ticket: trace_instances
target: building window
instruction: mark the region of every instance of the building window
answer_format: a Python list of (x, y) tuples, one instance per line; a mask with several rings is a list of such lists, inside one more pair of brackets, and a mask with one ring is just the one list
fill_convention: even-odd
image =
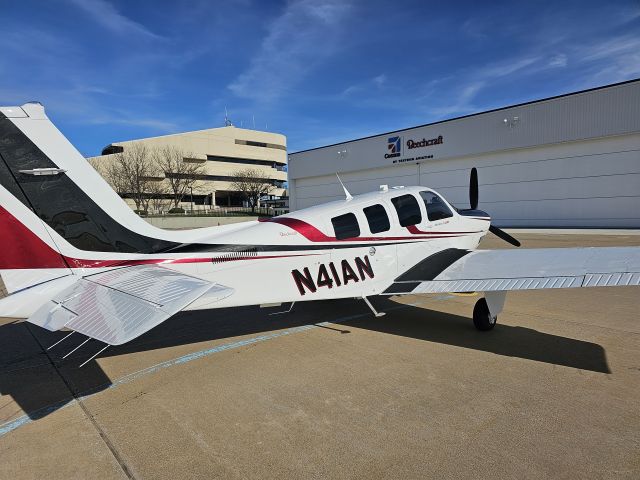
[(246, 141), (245, 144), (251, 146), (261, 147), (266, 148), (267, 146), (267, 144), (262, 142), (248, 141)]
[(121, 146), (113, 145), (109, 145), (102, 150), (101, 155), (110, 155), (118, 153), (122, 153), (125, 149)]
[(368, 221), (369, 227), (371, 233), (378, 233), (388, 231), (390, 228), (390, 224), (388, 216), (386, 211), (384, 207), (380, 204), (376, 204), (369, 207), (364, 208), (363, 211)]
[(420, 223), (422, 219), (419, 205), (416, 199), (413, 195), (409, 194), (393, 198), (391, 200), (397, 212), (400, 224), (403, 227), (415, 225)]
[(356, 216), (352, 213), (348, 213), (331, 219), (335, 234), (336, 239), (339, 240), (357, 237), (360, 235), (360, 231)]
[(258, 165), (267, 166), (272, 168), (276, 168), (279, 164), (271, 160), (263, 160), (242, 158), (219, 156), (207, 155), (207, 160), (220, 162), (241, 164), (254, 165)]
[(453, 215), (452, 211), (438, 195), (429, 191), (421, 191), (420, 194), (424, 202), (426, 208), (428, 219), (432, 221), (440, 220), (446, 218), (452, 217)]
[(282, 150), (286, 150), (286, 146), (276, 144), (261, 142), (246, 140), (236, 139), (235, 144), (239, 145), (256, 146), (254, 147), (268, 148)]

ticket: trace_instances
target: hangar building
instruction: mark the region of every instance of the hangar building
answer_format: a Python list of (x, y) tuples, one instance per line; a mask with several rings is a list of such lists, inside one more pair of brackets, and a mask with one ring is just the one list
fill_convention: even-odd
[(338, 172), (352, 194), (376, 190), (382, 184), (393, 186), (425, 185), (435, 189), (456, 207), (468, 208), (468, 185), (470, 168), (477, 166), (480, 186), (480, 208), (490, 213), (498, 226), (530, 227), (589, 227), (640, 228), (640, 79), (507, 107), (290, 154), (289, 159), (289, 189), (291, 211), (345, 197), (334, 173)]

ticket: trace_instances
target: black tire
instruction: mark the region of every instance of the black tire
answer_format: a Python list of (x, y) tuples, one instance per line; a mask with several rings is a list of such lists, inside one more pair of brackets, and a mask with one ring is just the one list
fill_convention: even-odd
[(473, 314), (473, 321), (474, 325), (478, 330), (483, 331), (487, 331), (493, 329), (497, 321), (497, 317), (492, 317), (489, 311), (489, 309), (485, 298), (480, 298), (476, 303), (474, 307)]

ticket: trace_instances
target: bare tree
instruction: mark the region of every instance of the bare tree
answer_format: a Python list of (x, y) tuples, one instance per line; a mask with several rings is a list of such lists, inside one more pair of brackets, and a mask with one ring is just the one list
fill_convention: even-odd
[(128, 193), (130, 180), (127, 176), (129, 169), (123, 168), (120, 159), (109, 159), (105, 161), (106, 165), (102, 166), (101, 173), (105, 179), (120, 196), (124, 196)]
[(163, 181), (154, 181), (149, 184), (147, 192), (149, 197), (149, 204), (154, 212), (158, 213), (162, 213), (171, 202), (170, 200), (166, 198), (169, 191), (168, 185)]
[(128, 169), (123, 169), (119, 161), (117, 163), (112, 156), (98, 160), (94, 158), (88, 160), (92, 166), (120, 196), (124, 195), (127, 191), (129, 187), (129, 180), (127, 177), (127, 173)]
[(137, 210), (146, 209), (148, 202), (145, 193), (145, 189), (152, 177), (156, 176), (160, 173), (150, 164), (151, 160), (147, 148), (141, 144), (131, 144), (124, 151), (99, 160), (93, 159), (89, 160), (94, 169), (102, 176), (121, 197), (129, 197), (134, 201)]
[(105, 163), (102, 158), (100, 161), (96, 158), (87, 158), (87, 160), (97, 173), (99, 173), (104, 179), (105, 177)]
[(150, 199), (149, 192), (150, 186), (163, 178), (163, 174), (147, 146), (141, 143), (134, 143), (125, 147), (123, 152), (115, 154), (105, 169), (105, 175), (108, 181), (120, 195), (130, 197), (133, 201), (138, 211), (147, 211)]
[(271, 182), (270, 178), (261, 170), (254, 168), (249, 168), (237, 171), (233, 175), (235, 179), (232, 183), (232, 188), (241, 192), (251, 207), (253, 213), (258, 204), (260, 197), (268, 194), (276, 188)]
[(189, 190), (196, 187), (200, 178), (204, 173), (204, 163), (188, 161), (189, 154), (178, 148), (171, 146), (166, 146), (155, 150), (153, 153), (156, 163), (163, 172), (168, 182), (169, 193), (171, 194), (174, 207), (177, 207)]

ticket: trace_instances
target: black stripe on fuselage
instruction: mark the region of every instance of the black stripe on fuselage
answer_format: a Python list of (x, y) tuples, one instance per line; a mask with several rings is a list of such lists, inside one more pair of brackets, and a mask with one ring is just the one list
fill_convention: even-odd
[(396, 278), (395, 282), (401, 282), (430, 281), (434, 279), (447, 268), (470, 252), (469, 250), (458, 249), (454, 248), (449, 248), (436, 253), (424, 259), (403, 274)]
[(259, 252), (305, 251), (328, 250), (338, 249), (361, 248), (378, 247), (382, 246), (408, 244), (420, 243), (428, 240), (413, 240), (411, 241), (401, 241), (378, 243), (363, 243), (339, 244), (313, 243), (306, 245), (266, 245), (244, 244), (185, 244), (155, 253), (185, 253), (236, 252), (240, 253), (252, 250)]
[(36, 176), (20, 173), (20, 170), (29, 170), (37, 168), (60, 168), (46, 155), (5, 115), (0, 113), (0, 184), (17, 198), (74, 247), (85, 251), (131, 253), (157, 253), (180, 245), (179, 243), (148, 237), (129, 230), (111, 217), (65, 174)]
[(403, 282), (401, 283), (394, 283), (389, 286), (386, 290), (381, 293), (383, 294), (387, 294), (391, 295), (396, 294), (410, 294), (414, 289), (420, 285), (420, 282)]
[(458, 260), (471, 252), (463, 249), (450, 248), (436, 253), (424, 259), (394, 280), (394, 283), (389, 286), (382, 294), (410, 294), (421, 282), (434, 280), (437, 276)]

